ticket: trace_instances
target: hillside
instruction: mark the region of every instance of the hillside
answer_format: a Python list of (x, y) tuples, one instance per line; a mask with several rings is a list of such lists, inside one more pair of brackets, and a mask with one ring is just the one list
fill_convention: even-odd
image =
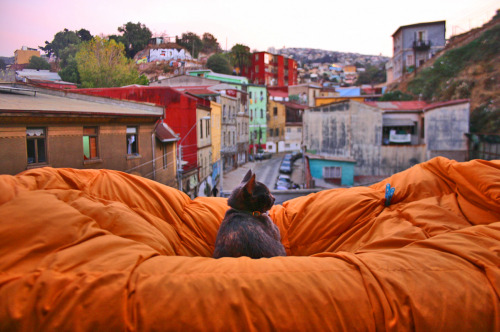
[(420, 98), (432, 102), (468, 98), (471, 103), (471, 131), (482, 132), (500, 132), (500, 11), (496, 16), (481, 28), (474, 29), (464, 34), (453, 37), (442, 52), (429, 61), (415, 73), (406, 76), (404, 80), (389, 87), (390, 92), (398, 90), (411, 95), (415, 99)]

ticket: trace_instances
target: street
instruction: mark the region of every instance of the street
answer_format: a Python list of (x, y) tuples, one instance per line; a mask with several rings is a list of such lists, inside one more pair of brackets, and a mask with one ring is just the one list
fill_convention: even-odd
[[(278, 190), (273, 190), (279, 173), (279, 168), (284, 155), (285, 153), (273, 154), (272, 158), (267, 160), (251, 162), (242, 165), (236, 169), (223, 174), (223, 189), (220, 196), (228, 197), (232, 190), (240, 184), (243, 178), (250, 168), (255, 173), (257, 181), (264, 183), (273, 193), (276, 198), (275, 204), (281, 204), (285, 201), (293, 198), (309, 194), (318, 191), (318, 189)], [(292, 181), (301, 185), (303, 184), (302, 161), (303, 160), (299, 159), (294, 162), (292, 177), (291, 175)]]

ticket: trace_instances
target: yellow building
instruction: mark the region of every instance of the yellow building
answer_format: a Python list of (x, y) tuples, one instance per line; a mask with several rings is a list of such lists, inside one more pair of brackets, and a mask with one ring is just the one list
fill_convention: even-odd
[(268, 102), (267, 119), (267, 127), (268, 133), (267, 137), (266, 150), (270, 152), (276, 153), (285, 151), (285, 133), (286, 113), (286, 109), (285, 105), (279, 102), (270, 99)]
[(37, 49), (29, 48), (25, 46), (23, 46), (21, 50), (16, 50), (15, 53), (15, 64), (28, 64), (31, 57), (34, 56), (40, 57), (40, 53)]
[(219, 161), (221, 157), (220, 153), (221, 149), (221, 104), (211, 101), (211, 129), (212, 157), (211, 161), (213, 165), (214, 164)]

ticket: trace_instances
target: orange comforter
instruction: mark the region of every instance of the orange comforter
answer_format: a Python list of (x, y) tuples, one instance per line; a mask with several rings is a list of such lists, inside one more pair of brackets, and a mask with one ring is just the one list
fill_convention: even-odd
[[(40, 169), (27, 171), (15, 176), (0, 175), (0, 331), (102, 331), (285, 330), (291, 331), (344, 330), (496, 331), (500, 331), (500, 162), (473, 161), (459, 164), (441, 157), (406, 170), (370, 187), (329, 190), (294, 199), (272, 209), (270, 215), (281, 231), (283, 242), (289, 256), (254, 260), (247, 258), (210, 259), (217, 230), (227, 207), (225, 198), (199, 198), (192, 200), (179, 191), (142, 178), (110, 170)], [(397, 189), (389, 207), (384, 206), (386, 182)]]

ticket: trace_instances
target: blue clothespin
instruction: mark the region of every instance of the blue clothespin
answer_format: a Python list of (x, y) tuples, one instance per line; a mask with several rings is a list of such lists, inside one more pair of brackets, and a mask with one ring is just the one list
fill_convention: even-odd
[(395, 191), (395, 187), (392, 187), (392, 189), (390, 183), (386, 184), (385, 199), (385, 206), (389, 206), (390, 204), (390, 202), (393, 196)]

